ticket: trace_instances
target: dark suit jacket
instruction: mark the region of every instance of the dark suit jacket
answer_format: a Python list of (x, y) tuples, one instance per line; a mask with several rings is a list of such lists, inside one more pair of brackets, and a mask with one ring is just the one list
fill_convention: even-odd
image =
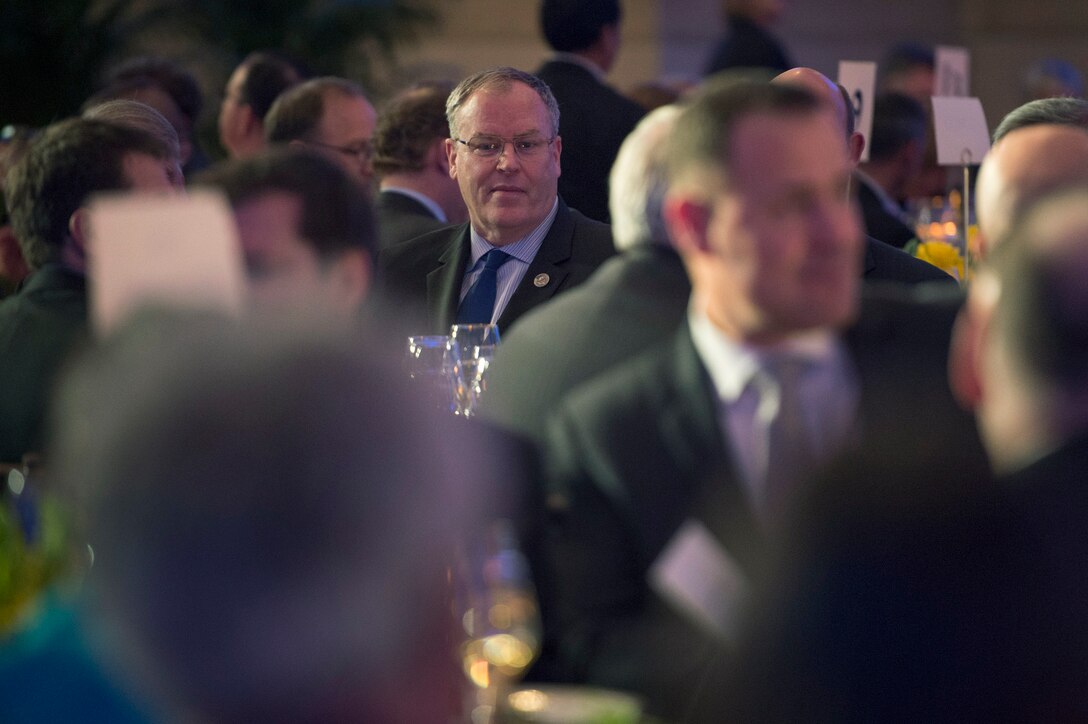
[(903, 282), (913, 284), (928, 282), (956, 285), (956, 280), (950, 275), (935, 266), (871, 237), (866, 237), (863, 275), (865, 282), (886, 281)]
[(886, 210), (881, 200), (865, 181), (855, 178), (856, 194), (861, 211), (864, 226), (868, 235), (894, 247), (901, 249), (912, 239), (916, 236), (915, 232), (900, 219)]
[(18, 293), (0, 302), (0, 462), (18, 462), (26, 451), (42, 452), (44, 444), (44, 423), (48, 404), (57, 372), (77, 342), (86, 335), (87, 305), (84, 277), (66, 271), (58, 265), (48, 264), (31, 275)]
[(374, 207), (376, 212), (380, 241), (382, 248), (414, 238), (449, 225), (433, 216), (427, 208), (412, 197), (393, 191), (380, 191), (375, 198)]
[[(601, 371), (629, 359), (673, 334), (684, 318), (691, 287), (680, 259), (670, 248), (642, 247), (629, 250), (604, 264), (585, 285), (529, 313), (502, 342), (490, 370), (489, 389), (481, 414), (508, 428), (537, 439), (543, 435), (546, 418), (568, 391)], [(873, 239), (867, 239), (863, 267), (865, 283), (895, 282), (912, 284), (933, 281), (951, 290), (957, 287), (955, 280), (939, 269)]]
[[(674, 340), (575, 389), (564, 401), (550, 425), (545, 459), (552, 464), (551, 499), (568, 501), (556, 512), (549, 534), (544, 596), (553, 633), (540, 676), (632, 689), (646, 696), (654, 713), (678, 719), (701, 685), (701, 677), (723, 653), (723, 647), (668, 608), (646, 585), (646, 572), (685, 518), (698, 517), (751, 577), (760, 574), (763, 539), (755, 526), (717, 420), (716, 395), (683, 324)], [(902, 287), (875, 291), (863, 302), (864, 317), (844, 338), (859, 374), (861, 426), (865, 442), (911, 438), (912, 431), (930, 432), (939, 420), (947, 431), (936, 440), (985, 465), (971, 418), (957, 409), (946, 384), (946, 352), (956, 302), (911, 300)]]
[(560, 109), (560, 135), (562, 139), (561, 174), (558, 184), (559, 193), (572, 206), (591, 218), (606, 222), (610, 221), (608, 202), (608, 176), (617, 153), (622, 142), (646, 112), (644, 108), (602, 83), (588, 70), (577, 64), (555, 59), (545, 64), (534, 73), (549, 86), (556, 98)]
[(690, 294), (690, 283), (679, 256), (669, 247), (655, 246), (631, 249), (604, 263), (587, 283), (528, 313), (504, 339), (489, 370), (488, 393), (482, 400), (481, 414), (503, 426), (536, 439), (543, 435), (545, 419), (564, 394), (579, 383), (620, 362), (627, 360), (673, 335), (684, 314)]
[[(381, 294), (395, 303), (407, 304), (425, 313), (428, 333), (445, 335), (456, 316), (461, 288), (470, 257), (471, 245), (469, 225), (463, 224), (437, 231), (381, 251), (378, 260), (378, 285)], [(498, 321), (502, 333), (530, 309), (584, 282), (600, 264), (615, 253), (608, 225), (594, 221), (571, 209), (560, 199), (557, 214), (535, 257)], [(538, 288), (533, 281), (541, 274), (548, 274), (548, 283)]]

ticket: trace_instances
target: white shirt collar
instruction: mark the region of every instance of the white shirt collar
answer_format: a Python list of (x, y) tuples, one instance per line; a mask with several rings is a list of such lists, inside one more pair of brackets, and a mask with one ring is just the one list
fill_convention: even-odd
[[(540, 247), (556, 216), (558, 208), (558, 196), (556, 198), (551, 209), (539, 225), (524, 237), (512, 243), (502, 246), (502, 250), (516, 259), (526, 264), (531, 263)], [(481, 236), (470, 223), (471, 249), (471, 261), (469, 268), (474, 267), (482, 256), (492, 249), (497, 248)]]

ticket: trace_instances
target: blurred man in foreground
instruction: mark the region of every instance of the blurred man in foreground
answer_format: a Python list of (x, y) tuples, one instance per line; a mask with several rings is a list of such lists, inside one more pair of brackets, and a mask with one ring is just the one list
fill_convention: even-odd
[(163, 720), (346, 722), (435, 722), (453, 719), (461, 676), (452, 654), (453, 626), (446, 573), (452, 544), (475, 524), (475, 505), (489, 498), (480, 481), (493, 479), (494, 455), (476, 454), (467, 430), (431, 413), (407, 390), (402, 371), (334, 326), (329, 328), (207, 318), (158, 318), (149, 314), (86, 357), (67, 382), (59, 409), (54, 481), (88, 506), (87, 538), (95, 549), (95, 568), (88, 581), (103, 656), (119, 667), (131, 689), (152, 702)]

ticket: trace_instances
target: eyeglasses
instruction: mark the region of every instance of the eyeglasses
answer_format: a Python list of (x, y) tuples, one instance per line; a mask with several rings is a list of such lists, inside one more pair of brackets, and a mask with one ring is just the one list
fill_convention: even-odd
[(371, 145), (367, 140), (350, 146), (341, 146), (315, 141), (308, 141), (313, 145), (319, 146), (333, 150), (345, 155), (350, 156), (361, 162), (369, 162), (373, 154), (373, 149)]
[(554, 142), (555, 137), (547, 139), (540, 136), (531, 136), (506, 139), (498, 136), (480, 135), (467, 141), (460, 139), (453, 139), (466, 146), (475, 155), (482, 158), (495, 158), (504, 152), (508, 143), (512, 145), (518, 157), (524, 159), (532, 158), (538, 155)]

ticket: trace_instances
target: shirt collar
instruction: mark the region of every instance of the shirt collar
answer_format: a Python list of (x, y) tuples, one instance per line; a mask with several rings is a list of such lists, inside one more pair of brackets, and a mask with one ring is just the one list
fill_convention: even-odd
[(415, 200), (424, 206), (440, 221), (444, 223), (448, 222), (446, 215), (442, 208), (430, 197), (412, 189), (391, 185), (381, 187), (381, 192), (389, 192), (401, 194), (409, 197)]
[(774, 346), (759, 346), (736, 341), (722, 333), (711, 321), (703, 309), (692, 303), (688, 311), (688, 322), (695, 348), (709, 375), (720, 400), (729, 403), (737, 400), (762, 366), (763, 359), (769, 355), (785, 352), (806, 358), (817, 364), (835, 363), (841, 352), (834, 334), (827, 330), (819, 329), (797, 334)]
[[(526, 264), (531, 263), (540, 247), (556, 216), (558, 209), (558, 195), (551, 209), (539, 225), (532, 230), (528, 235), (512, 243), (501, 247), (503, 251), (518, 260)], [(492, 249), (498, 248), (486, 241), (470, 223), (471, 251), (471, 268), (477, 264), (482, 256)]]

